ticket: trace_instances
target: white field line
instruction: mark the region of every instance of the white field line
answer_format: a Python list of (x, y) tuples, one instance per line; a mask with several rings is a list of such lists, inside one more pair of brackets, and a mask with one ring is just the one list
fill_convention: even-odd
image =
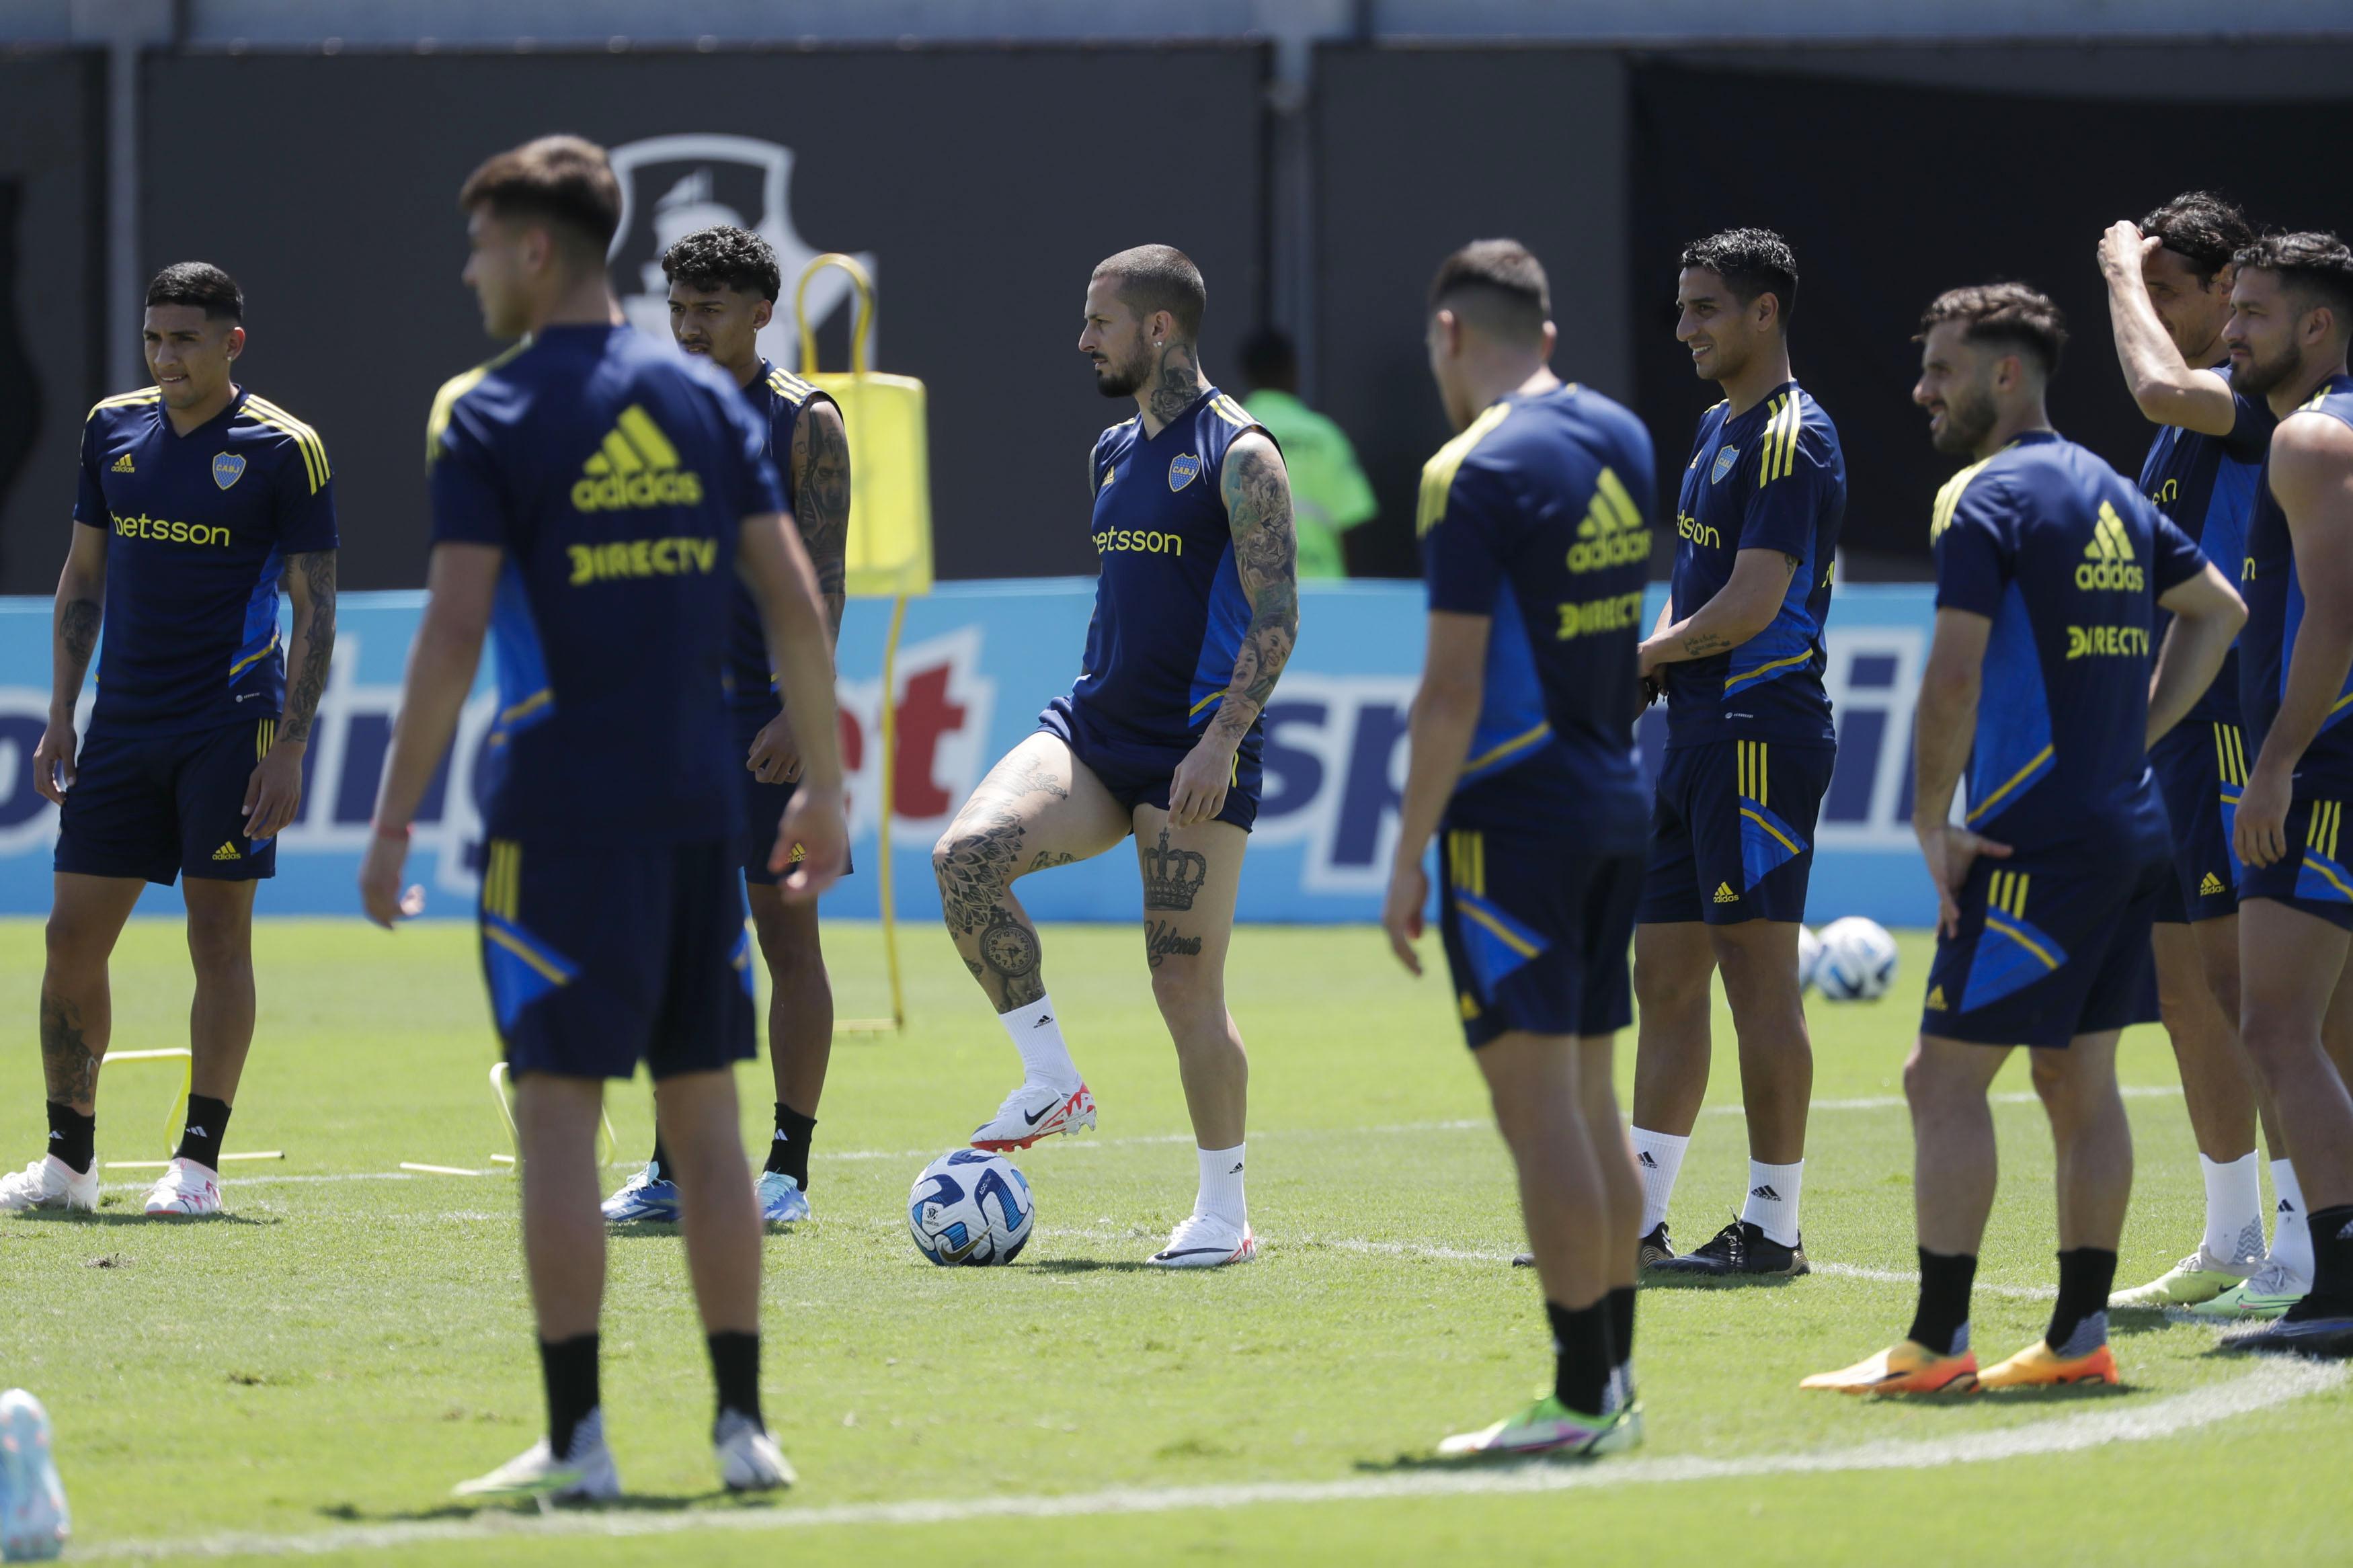
[(431, 1520), (340, 1527), (305, 1534), (244, 1533), (79, 1544), (76, 1556), (140, 1559), (248, 1555), (294, 1556), (534, 1538), (619, 1538), (711, 1531), (780, 1531), (831, 1527), (908, 1527), (1006, 1519), (1049, 1519), (1235, 1510), (1250, 1507), (1525, 1494), (1800, 1475), (1924, 1469), (2086, 1451), (2109, 1445), (2165, 1439), (2342, 1386), (2348, 1368), (2298, 1361), (2267, 1363), (2227, 1382), (2140, 1404), (2130, 1401), (1994, 1431), (1924, 1440), (1884, 1441), (1813, 1453), (1614, 1459), (1590, 1464), (1528, 1464), (1472, 1469), (1419, 1469), (1353, 1479), (1167, 1488), (1126, 1487), (1069, 1494), (927, 1500), (824, 1506), (679, 1511), (484, 1512), (464, 1520)]

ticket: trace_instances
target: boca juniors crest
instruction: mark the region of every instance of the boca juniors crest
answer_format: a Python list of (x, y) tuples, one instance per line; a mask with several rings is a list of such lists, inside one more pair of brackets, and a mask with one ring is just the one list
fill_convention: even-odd
[(1172, 458), (1168, 471), (1168, 482), (1171, 491), (1180, 491), (1196, 479), (1202, 471), (1202, 460), (1198, 454), (1185, 453)]
[(1739, 449), (1734, 446), (1725, 446), (1720, 448), (1714, 463), (1711, 474), (1711, 483), (1721, 482), (1732, 469), (1739, 457)]
[(229, 489), (241, 478), (247, 468), (247, 460), (243, 456), (227, 453), (215, 455), (211, 464), (211, 473), (218, 488), (223, 490)]

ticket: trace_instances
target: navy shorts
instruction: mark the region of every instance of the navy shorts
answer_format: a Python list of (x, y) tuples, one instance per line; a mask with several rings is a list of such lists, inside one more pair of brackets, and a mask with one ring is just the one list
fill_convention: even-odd
[(1733, 924), (1749, 921), (1803, 921), (1818, 811), (1831, 779), (1836, 753), (1833, 745), (1734, 740), (1669, 748), (1658, 776), (1638, 923), (1690, 922)]
[(724, 1068), (754, 1055), (753, 949), (733, 844), (719, 842), (645, 848), (584, 847), (492, 839), (486, 847), (480, 914), (482, 958), (497, 1025), (512, 1070), (579, 1078), (629, 1078), (642, 1060), (658, 1080), (676, 1074)]
[(1599, 1037), (1627, 1027), (1632, 1019), (1629, 952), (1642, 880), (1643, 857), (1638, 850), (1604, 858), (1586, 853), (1576, 840), (1454, 828), (1440, 834), (1440, 928), (1467, 1043), (1474, 1049), (1514, 1029), (1546, 1036)]
[(277, 719), (275, 714), (196, 732), (149, 737), (119, 737), (95, 730), (81, 745), (74, 784), (66, 794), (53, 864), (57, 872), (146, 880), (169, 887), (182, 873), (192, 879), (241, 881), (274, 877), (276, 841), (255, 842), (245, 836), (244, 802), (254, 769), (274, 739)]
[(1938, 939), (1920, 1026), (1924, 1034), (1986, 1045), (2063, 1047), (2074, 1037), (2158, 1020), (2151, 930), (2158, 905), (2174, 878), (2170, 856), (2152, 854), (2141, 859), (2077, 857), (2049, 865), (2023, 854), (2006, 860), (1978, 858), (1959, 895), (1960, 934)]
[[(1070, 746), (1077, 761), (1094, 775), (1130, 816), (1139, 805), (1167, 810), (1174, 773), (1200, 738), (1198, 732), (1176, 732), (1164, 741), (1146, 742), (1113, 734), (1089, 722), (1064, 696), (1054, 699), (1039, 715), (1039, 731), (1057, 736)], [(1259, 810), (1263, 777), (1258, 733), (1254, 731), (1235, 756), (1234, 770), (1223, 805), (1215, 819), (1250, 831)]]
[[(763, 783), (748, 768), (742, 770), (742, 797), (746, 828), (738, 857), (744, 879), (748, 884), (775, 886), (782, 881), (782, 876), (768, 869), (767, 861), (774, 847), (778, 823), (797, 790), (797, 783)], [(737, 756), (747, 759), (759, 731), (776, 714), (770, 711), (738, 710), (732, 714)], [(852, 868), (846, 849), (842, 875), (849, 875)], [(791, 858), (796, 864), (804, 857), (797, 845)]]
[(2236, 883), (2242, 870), (2230, 845), (2237, 798), (2247, 772), (2240, 727), (2213, 721), (2185, 721), (2159, 740), (2148, 757), (2175, 833), (2175, 880), (2160, 897), (2156, 920), (2169, 923), (2194, 923), (2234, 915), (2239, 908)]
[(2353, 794), (2339, 784), (2319, 784), (2309, 794), (2305, 780), (2296, 780), (2285, 824), (2289, 853), (2267, 868), (2241, 868), (2237, 890), (2239, 900), (2269, 899), (2328, 921), (2341, 929), (2353, 930), (2353, 876), (2338, 855), (2345, 797)]

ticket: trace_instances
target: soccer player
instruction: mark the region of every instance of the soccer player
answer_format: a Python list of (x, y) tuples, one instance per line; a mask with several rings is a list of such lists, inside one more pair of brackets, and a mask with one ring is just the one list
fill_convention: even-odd
[[(2206, 1194), (2205, 1231), (2197, 1248), (2158, 1279), (2112, 1297), (2112, 1310), (2215, 1304), (2230, 1313), (2260, 1300), (2281, 1311), (2309, 1284), (2309, 1246), (2290, 1162), (2279, 1156), (2272, 1165), (2282, 1205), (2279, 1239), (2262, 1282), (2249, 1279), (2266, 1263), (2253, 1076), (2239, 1040), (2238, 912), (2227, 820), (2244, 776), (2235, 648), (2216, 680), (2149, 755), (2175, 835), (2176, 883), (2160, 894), (2154, 941), (2159, 1006), (2179, 1068)], [(2233, 391), (2221, 331), (2229, 314), (2234, 256), (2253, 236), (2239, 209), (2208, 192), (2189, 192), (2151, 212), (2138, 224), (2117, 222), (2098, 247), (2119, 363), (2139, 408), (2159, 428), (2141, 468), (2140, 490), (2234, 581), (2243, 557), (2246, 520), (2274, 419), (2262, 402)], [(2284, 1155), (2274, 1127), (2268, 1141), (2275, 1156)]]
[(459, 1493), (610, 1498), (620, 1489), (600, 1413), (597, 1341), (606, 1252), (594, 1154), (604, 1083), (649, 1063), (681, 1196), (687, 1257), (719, 1389), (713, 1440), (725, 1486), (746, 1490), (788, 1485), (793, 1474), (764, 1425), (759, 1396), (760, 1224), (742, 1160), (732, 1065), (754, 1055), (752, 955), (736, 872), (742, 798), (723, 681), (736, 574), (758, 603), (779, 685), (797, 718), (803, 776), (769, 862), (781, 870), (797, 843), (806, 855), (784, 896), (815, 897), (837, 871), (845, 837), (828, 644), (806, 557), (784, 516), (765, 428), (728, 378), (614, 322), (604, 261), (619, 216), (619, 189), (601, 147), (553, 136), (491, 157), (462, 187), (472, 251), (465, 273), (492, 335), (526, 341), (436, 411), (427, 606), (414, 644), (360, 886), (366, 914), (387, 927), (412, 908), (400, 891), (410, 820), (456, 729), (487, 631), (497, 642), (499, 689), (480, 916), (487, 988), (516, 1088), (524, 1236), (549, 1413), (547, 1436)]
[(2308, 232), (2263, 237), (2239, 253), (2227, 338), (2237, 390), (2265, 401), (2277, 418), (2248, 527), (2244, 581), (2250, 614), (2241, 672), (2249, 768), (2233, 824), (2233, 846), (2241, 859), (2242, 1034), (2303, 1184), (2314, 1260), (2309, 1292), (2273, 1321), (2232, 1342), (2245, 1348), (2353, 1354), (2353, 1103), (2346, 1087), (2353, 1068), (2324, 1050), (2324, 1025), (2341, 1040), (2353, 990), (2343, 984), (2353, 922), (2353, 879), (2337, 849), (2339, 815), (2353, 788), (2353, 726), (2343, 723), (2353, 683), (2353, 375), (2348, 375), (2347, 347), (2353, 331), (2353, 253), (2333, 235)]
[[(774, 689), (758, 609), (748, 590), (738, 586), (729, 647), (728, 683), (746, 818), (756, 829), (745, 841), (742, 868), (755, 932), (771, 981), (768, 1028), (776, 1101), (774, 1129), (756, 1189), (764, 1222), (790, 1223), (808, 1217), (808, 1159), (833, 1033), (833, 1003), (821, 949), (817, 904), (786, 900), (766, 863), (770, 841), (763, 828), (779, 820), (794, 792), (801, 766), (792, 727)], [(838, 639), (844, 602), (844, 563), (850, 483), (848, 444), (839, 408), (830, 396), (760, 355), (755, 335), (769, 323), (782, 282), (777, 258), (766, 240), (741, 227), (719, 226), (683, 236), (663, 257), (673, 337), (686, 353), (709, 359), (733, 378), (769, 434), (765, 452), (783, 472), (786, 500), (816, 574), (831, 637)], [(679, 1205), (670, 1162), (659, 1137), (648, 1166), (605, 1203), (608, 1221), (677, 1221)]]
[[(1633, 1138), (1644, 1189), (1643, 1265), (1700, 1278), (1787, 1277), (1807, 1273), (1799, 1212), (1812, 1063), (1796, 961), (1817, 816), (1836, 754), (1821, 644), (1847, 484), (1837, 433), (1825, 411), (1792, 380), (1787, 338), (1799, 279), (1790, 247), (1772, 231), (1742, 227), (1687, 245), (1679, 259), (1677, 332), (1700, 379), (1717, 382), (1726, 396), (1704, 416), (1681, 487), (1671, 597), (1641, 655), (1641, 675), (1668, 700), (1668, 740), (1658, 783), (1634, 952), (1639, 1019)], [(1675, 1258), (1665, 1226), (1669, 1201), (1703, 1101), (1710, 1067), (1710, 973), (1720, 969), (1736, 1026), (1750, 1153), (1746, 1201), (1734, 1221), (1692, 1253)]]
[(1545, 271), (1517, 241), (1493, 238), (1467, 246), (1442, 263), (1430, 288), (1427, 335), (1430, 365), (1455, 436), (1425, 467), (1418, 512), (1430, 602), (1425, 671), (1412, 713), (1409, 773), (1382, 924), (1398, 958), (1412, 973), (1430, 887), (1423, 855), (1442, 825), (1440, 927), (1462, 1023), (1513, 1157), (1556, 1357), (1553, 1391), (1494, 1426), (1446, 1439), (1447, 1457), (1606, 1451), (1640, 1441), (1630, 1376), (1641, 1193), (1613, 1094), (1613, 1034), (1631, 1021), (1627, 955), (1642, 876), (1646, 803), (1631, 743), (1654, 479), (1651, 437), (1632, 414), (1594, 391), (1561, 383), (1547, 366), (1556, 340)]
[[(111, 1038), (110, 955), (146, 883), (183, 883), (195, 990), (190, 1022), (191, 1086), (182, 1139), (143, 1205), (147, 1215), (198, 1215), (220, 1213), (219, 1152), (256, 1026), (250, 928), (257, 882), (274, 875), (277, 835), (301, 813), (303, 758), (334, 644), (337, 537), (332, 470), (318, 433), (232, 378), (246, 340), (239, 287), (219, 268), (190, 261), (165, 268), (148, 285), (143, 337), (153, 387), (100, 400), (85, 424), (72, 541), (56, 595), (50, 713), (33, 761), (37, 789), (62, 808), (38, 1018), (50, 1130), (47, 1154), (0, 1181), (0, 1210), (96, 1207), (100, 1176), (94, 1148), (97, 1078)], [(76, 736), (76, 704), (103, 622), (106, 646), (86, 743)], [(280, 637), (280, 583), (294, 600), (291, 646)]]
[[(2150, 926), (2172, 872), (2173, 836), (2146, 753), (2205, 693), (2245, 615), (2234, 590), (2182, 531), (2104, 462), (2050, 428), (2044, 394), (2066, 338), (2058, 307), (2025, 285), (2004, 283), (1947, 291), (1922, 316), (1922, 373), (1915, 390), (1937, 451), (1975, 459), (1940, 489), (1932, 516), (1938, 613), (1916, 710), (1915, 829), (1939, 900), (1939, 936), (1918, 1037), (1904, 1073), (1915, 1138), (1915, 1187), (1920, 1276), (1917, 1310), (1906, 1339), (1854, 1366), (1804, 1379), (1805, 1388), (1907, 1394), (2117, 1380), (2105, 1315), (2132, 1174), (2131, 1134), (2114, 1071), (2121, 1028), (2156, 1018)], [(2060, 1290), (2045, 1337), (1980, 1373), (1968, 1340), (1968, 1304), (1978, 1249), (1996, 1189), (1996, 1144), (1987, 1089), (2016, 1045), (2026, 1045), (2056, 1145)], [(2151, 670), (2154, 606), (2161, 604), (2176, 619)], [(1955, 791), (1967, 766), (1967, 825), (1952, 821)]]
[(1089, 459), (1092, 539), (1102, 562), (1098, 595), (1078, 681), (1039, 715), (1039, 727), (986, 776), (935, 846), (934, 862), (950, 936), (1021, 1056), (1025, 1079), (971, 1139), (976, 1147), (1004, 1151), (1096, 1124), (1096, 1105), (1068, 1050), (1043, 979), (1039, 935), (1010, 889), (1018, 876), (1103, 853), (1134, 833), (1143, 880), (1145, 947), (1155, 1000), (1174, 1042), (1198, 1147), (1199, 1185), (1194, 1209), (1148, 1262), (1168, 1268), (1209, 1268), (1255, 1258), (1244, 1193), (1247, 1063), (1242, 1038), (1224, 1003), (1223, 973), (1247, 836), (1261, 803), (1261, 712), (1294, 643), (1298, 615), (1292, 509), (1284, 465), (1273, 440), (1201, 373), (1197, 343), (1207, 292), (1198, 268), (1172, 247), (1149, 245), (1117, 253), (1093, 269), (1078, 349), (1091, 360), (1103, 395), (1134, 400), (1138, 415), (1102, 433)]

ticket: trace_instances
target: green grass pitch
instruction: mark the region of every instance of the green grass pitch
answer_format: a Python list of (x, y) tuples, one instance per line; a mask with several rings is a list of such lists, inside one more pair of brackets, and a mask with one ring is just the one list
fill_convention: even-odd
[[(1520, 1237), (1507, 1166), (1440, 983), (1411, 983), (1366, 929), (1245, 929), (1235, 945), (1230, 1001), (1252, 1051), (1250, 1207), (1264, 1255), (1251, 1267), (1172, 1277), (1136, 1267), (1190, 1203), (1195, 1173), (1176, 1076), (1132, 930), (1059, 927), (1046, 932), (1052, 994), (1103, 1111), (1101, 1130), (1021, 1156), (1039, 1203), (1037, 1238), (1012, 1268), (936, 1270), (907, 1239), (902, 1203), (916, 1171), (987, 1114), (1011, 1082), (1014, 1058), (944, 939), (910, 931), (909, 1032), (837, 1043), (812, 1178), (817, 1221), (766, 1241), (767, 1410), (803, 1484), (779, 1501), (713, 1497), (708, 1378), (675, 1234), (655, 1228), (614, 1238), (605, 1337), (607, 1414), (629, 1502), (591, 1514), (457, 1510), (447, 1489), (527, 1446), (542, 1422), (510, 1178), (388, 1177), (403, 1160), (480, 1168), (505, 1145), (485, 1080), (494, 1051), (468, 927), (276, 921), (258, 932), (261, 1022), (229, 1145), (288, 1151), (285, 1164), (230, 1166), (228, 1218), (164, 1225), (136, 1215), (136, 1174), (117, 1173), (97, 1216), (0, 1218), (0, 1377), (49, 1402), (78, 1525), (74, 1559), (264, 1555), (444, 1565), (947, 1560), (1380, 1562), (2145, 1563), (2249, 1549), (2283, 1563), (2339, 1561), (2353, 1530), (2353, 1392), (2334, 1370), (2216, 1355), (2211, 1331), (2186, 1323), (2118, 1324), (2126, 1389), (1916, 1407), (1798, 1393), (1799, 1376), (1856, 1358), (1901, 1334), (1912, 1307), (1911, 1145), (1898, 1083), (1927, 947), (1907, 936), (1897, 994), (1880, 1005), (1811, 1005), (1818, 1066), (1805, 1206), (1815, 1277), (1776, 1289), (1646, 1290), (1636, 1346), (1651, 1441), (1639, 1454), (1590, 1465), (1437, 1472), (1418, 1462), (1440, 1436), (1493, 1419), (1549, 1375), (1534, 1279), (1505, 1265)], [(2040, 1332), (2053, 1280), (2050, 1142), (2018, 1061), (1998, 1084), (2004, 1184), (1984, 1253), (1974, 1329), (1981, 1354), (2002, 1356)], [(2120, 1280), (2147, 1279), (2196, 1242), (2201, 1192), (2168, 1050), (2146, 1028), (2124, 1050), (2139, 1166)], [(188, 978), (176, 921), (134, 922), (113, 969), (119, 1049), (184, 1044)], [(1723, 1223), (1746, 1175), (1728, 1020), (1718, 1013), (1718, 1069), (1672, 1220), (1686, 1247)], [(0, 1153), (19, 1163), (41, 1146), (34, 1024), (41, 930), (0, 923), (0, 1011), (20, 1028), (0, 1110)], [(159, 1158), (168, 1074), (132, 1066), (105, 1080), (100, 1156)], [(844, 1016), (881, 1005), (875, 929), (844, 922), (828, 933)], [(624, 1160), (642, 1157), (651, 1121), (642, 1085), (609, 1094)], [(744, 1070), (747, 1148), (759, 1144), (769, 1095), (765, 1061)]]

